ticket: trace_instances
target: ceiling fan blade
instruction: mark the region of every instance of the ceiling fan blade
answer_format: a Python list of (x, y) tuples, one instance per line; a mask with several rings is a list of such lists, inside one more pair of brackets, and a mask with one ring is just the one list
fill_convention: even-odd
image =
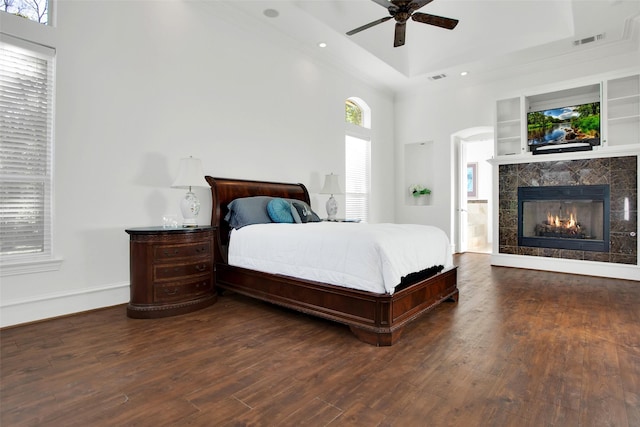
[(371, 0), (378, 4), (386, 8), (387, 8), (393, 4), (388, 1), (389, 0)]
[(347, 32), (346, 34), (350, 36), (364, 30), (384, 22), (392, 18), (392, 16), (388, 16), (372, 22)]
[(409, 4), (409, 10), (411, 11), (415, 11), (432, 2), (434, 0), (414, 0), (413, 2)]
[(437, 26), (442, 28), (451, 30), (455, 28), (459, 21), (455, 19), (437, 16), (423, 13), (417, 12), (410, 17), (415, 21), (431, 25)]
[(395, 47), (403, 46), (405, 44), (406, 26), (406, 22), (401, 23), (397, 22), (395, 27), (395, 31), (394, 46)]
[[(381, 6), (385, 7), (390, 13), (397, 12), (399, 6), (395, 4), (396, 0), (371, 0), (373, 1)], [(406, 2), (409, 0), (403, 0)]]

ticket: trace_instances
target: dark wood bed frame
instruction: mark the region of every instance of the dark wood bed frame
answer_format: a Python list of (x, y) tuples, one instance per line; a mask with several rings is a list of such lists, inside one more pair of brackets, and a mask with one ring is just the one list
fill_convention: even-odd
[(446, 300), (458, 301), (457, 267), (451, 268), (396, 292), (392, 295), (373, 293), (279, 275), (270, 274), (227, 265), (227, 253), (230, 228), (224, 218), (228, 210), (226, 205), (236, 198), (262, 195), (302, 200), (310, 204), (309, 194), (304, 184), (294, 184), (217, 178), (206, 176), (212, 195), (212, 212), (211, 225), (216, 228), (215, 242), (216, 282), (217, 287), (306, 313), (348, 325), (357, 338), (364, 342), (378, 346), (390, 346), (398, 340), (406, 324)]

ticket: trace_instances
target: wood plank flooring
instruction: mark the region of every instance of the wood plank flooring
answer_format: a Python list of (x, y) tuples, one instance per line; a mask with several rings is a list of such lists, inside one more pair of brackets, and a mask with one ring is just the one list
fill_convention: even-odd
[(640, 282), (615, 280), (490, 266), (488, 254), (466, 254), (454, 257), (459, 267), (460, 302), (443, 304), (408, 326), (395, 346), (378, 348), (357, 341), (347, 327), (234, 295), (222, 296), (215, 305), (195, 313), (166, 319), (142, 320), (126, 318), (124, 305), (0, 331), (1, 356), (0, 425), (6, 426), (479, 426), (640, 426)]

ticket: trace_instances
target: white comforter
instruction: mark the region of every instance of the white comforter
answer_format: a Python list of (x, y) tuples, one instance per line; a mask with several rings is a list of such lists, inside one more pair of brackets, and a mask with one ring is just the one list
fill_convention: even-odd
[(438, 265), (443, 265), (447, 268), (453, 265), (450, 243), (445, 233), (437, 227), (411, 224), (374, 224), (322, 222), (318, 223), (294, 224), (275, 223), (250, 225), (231, 232), (228, 261), (230, 265), (271, 273), (278, 274), (378, 293), (392, 294), (404, 275)]

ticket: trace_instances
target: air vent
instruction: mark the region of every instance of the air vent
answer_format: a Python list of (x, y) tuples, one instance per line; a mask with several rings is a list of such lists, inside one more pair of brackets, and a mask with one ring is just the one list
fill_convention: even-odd
[(576, 39), (573, 43), (574, 46), (578, 46), (602, 40), (605, 38), (605, 34), (603, 33), (601, 34), (600, 34), (581, 39), (577, 40)]
[(429, 77), (429, 79), (434, 80), (439, 80), (444, 78), (447, 77), (446, 74), (437, 74), (439, 75), (434, 75)]

